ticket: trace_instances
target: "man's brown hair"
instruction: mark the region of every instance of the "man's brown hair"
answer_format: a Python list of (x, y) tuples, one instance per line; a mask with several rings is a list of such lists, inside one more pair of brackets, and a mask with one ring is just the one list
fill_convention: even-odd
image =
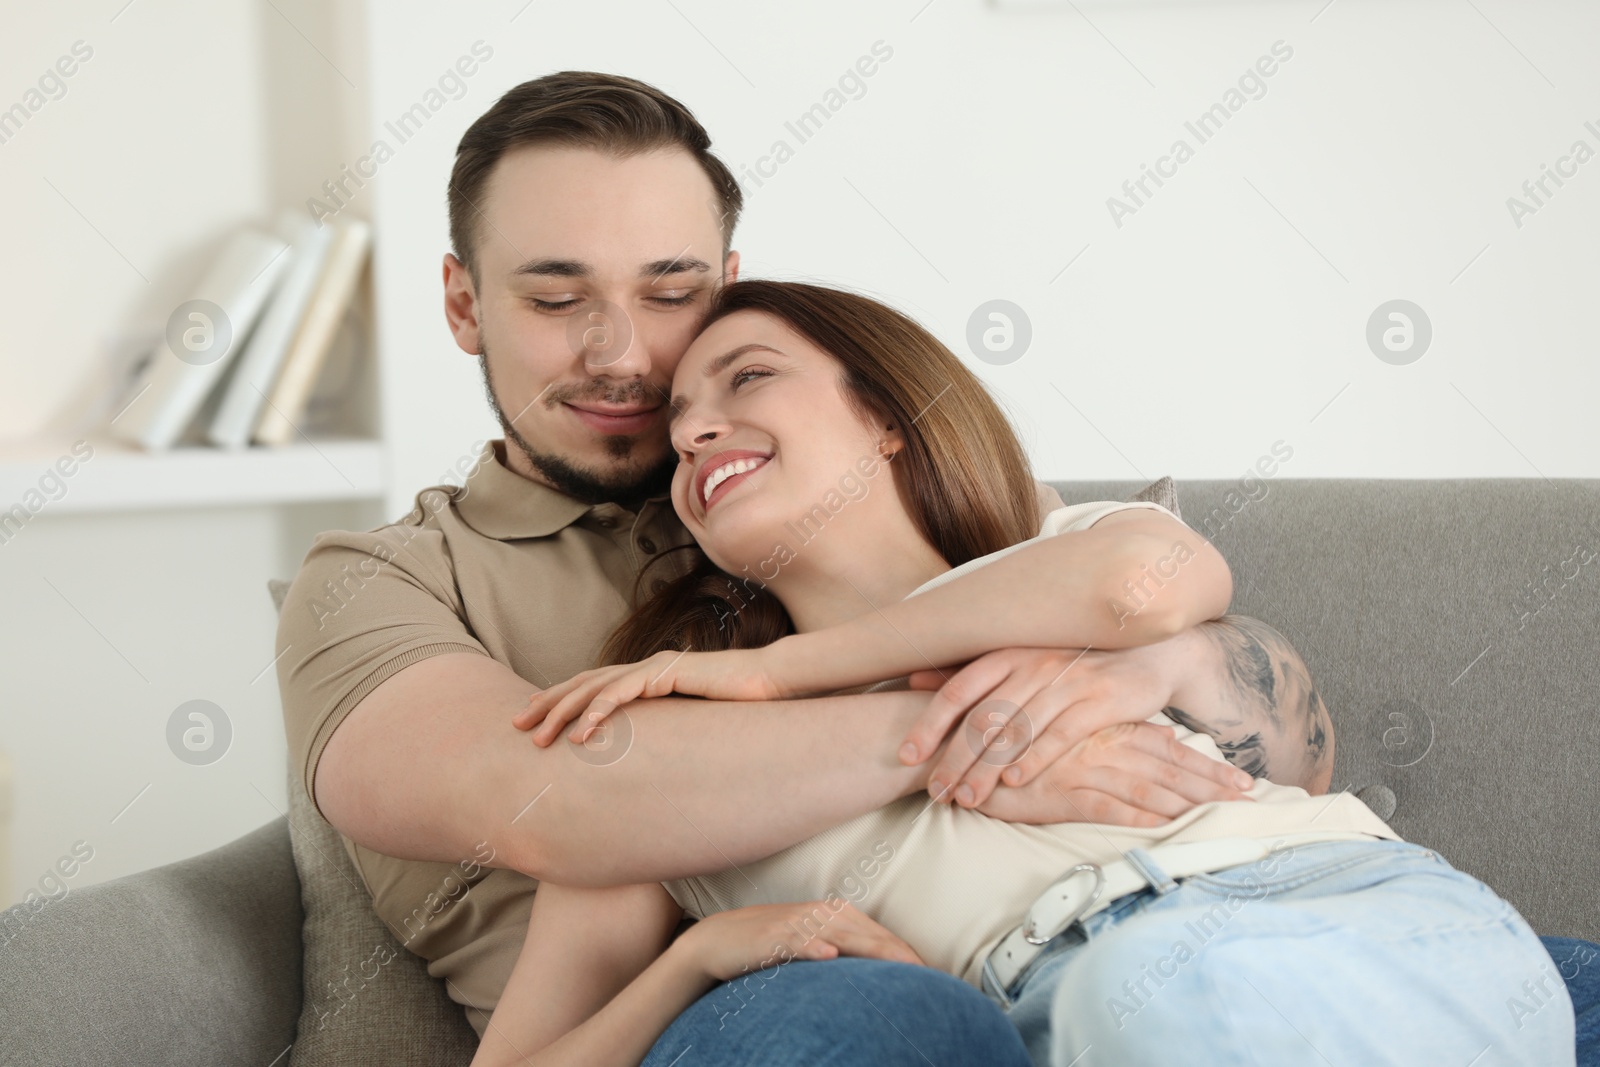
[(459, 143), (449, 185), (448, 203), (451, 240), (455, 254), (478, 284), (477, 243), (482, 238), (482, 195), (494, 166), (508, 150), (535, 143), (594, 148), (625, 156), (673, 146), (687, 151), (705, 171), (714, 188), (725, 256), (742, 206), (742, 193), (730, 170), (710, 152), (711, 138), (686, 106), (651, 85), (622, 76), (582, 71), (565, 71), (528, 81), (511, 89), (469, 127)]

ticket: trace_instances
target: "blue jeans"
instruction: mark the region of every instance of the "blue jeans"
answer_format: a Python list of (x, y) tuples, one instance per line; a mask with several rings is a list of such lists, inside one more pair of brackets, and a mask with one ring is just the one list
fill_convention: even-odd
[(1542, 941), (1566, 984), (1575, 1009), (1577, 1060), (1579, 1067), (1600, 1067), (1600, 945), (1581, 940), (1545, 936)]
[(794, 961), (717, 986), (681, 1014), (655, 1044), (640, 1067), (971, 1067), (1029, 1067), (1029, 1058), (1019, 1036), (999, 1008), (970, 985), (933, 968), (862, 958), (843, 957), (826, 961)]
[(1360, 1064), (1364, 1067), (1427, 1065), (1560, 1067), (1575, 1064), (1573, 1004), (1552, 956), (1510, 905), (1427, 849), (1404, 842), (1339, 841), (1297, 846), (1253, 863), (1129, 894), (1055, 938), (1007, 990), (988, 989), (1022, 1035), (1036, 1067), (1189, 1063), (1227, 1065)]

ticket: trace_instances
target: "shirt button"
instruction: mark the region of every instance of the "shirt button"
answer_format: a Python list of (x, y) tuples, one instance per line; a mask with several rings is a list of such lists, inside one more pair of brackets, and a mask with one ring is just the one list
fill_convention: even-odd
[(614, 528), (617, 524), (615, 519), (608, 516), (596, 518), (597, 525), (603, 528), (609, 529)]
[(647, 537), (642, 537), (639, 542), (639, 546), (641, 550), (648, 554), (652, 554), (656, 552), (656, 545), (654, 541)]

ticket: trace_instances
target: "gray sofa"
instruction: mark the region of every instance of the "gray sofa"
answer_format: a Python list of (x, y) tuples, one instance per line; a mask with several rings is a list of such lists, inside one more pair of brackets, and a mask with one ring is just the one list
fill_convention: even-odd
[[(1183, 518), (1221, 548), (1235, 570), (1235, 609), (1282, 629), (1302, 652), (1334, 715), (1338, 750), (1334, 787), (1355, 789), (1406, 838), (1427, 844), (1513, 902), (1540, 933), (1600, 939), (1597, 839), (1600, 672), (1600, 481), (1488, 480), (1456, 481), (1278, 480), (1181, 483)], [(332, 1013), (327, 977), (364, 959), (388, 933), (369, 912), (343, 852), (300, 795), (288, 814), (211, 853), (77, 892), (29, 917), (0, 949), (0, 1064), (13, 1065), (130, 1063), (213, 1067), (218, 1064), (463, 1064), (471, 1057), (472, 1030), (418, 960), (405, 953)], [(1059, 483), (1067, 501), (1123, 497), (1137, 483)]]

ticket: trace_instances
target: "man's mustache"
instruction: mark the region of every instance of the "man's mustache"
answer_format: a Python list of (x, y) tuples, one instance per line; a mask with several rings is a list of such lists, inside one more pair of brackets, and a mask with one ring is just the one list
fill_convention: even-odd
[(585, 402), (619, 406), (630, 405), (651, 405), (665, 402), (669, 394), (668, 386), (639, 380), (612, 386), (602, 382), (553, 388), (546, 393), (546, 406), (551, 407), (564, 403)]

